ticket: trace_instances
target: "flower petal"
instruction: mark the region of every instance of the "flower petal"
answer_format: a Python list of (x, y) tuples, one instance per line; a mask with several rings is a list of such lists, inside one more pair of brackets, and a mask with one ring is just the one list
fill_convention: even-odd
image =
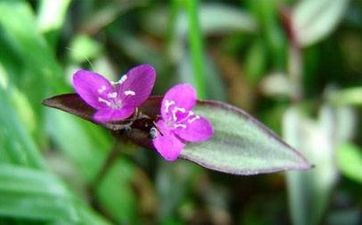
[(213, 129), (211, 124), (207, 119), (203, 117), (198, 117), (200, 118), (193, 120), (190, 124), (189, 122), (190, 120), (185, 122), (186, 128), (178, 128), (174, 130), (175, 135), (176, 134), (182, 139), (186, 141), (195, 142), (200, 142), (208, 140), (213, 134)]
[(153, 88), (156, 77), (156, 73), (154, 68), (150, 65), (144, 64), (133, 68), (123, 77), (124, 81), (120, 85), (118, 90), (118, 94), (122, 100), (124, 106), (136, 107), (142, 104), (150, 95)]
[(90, 71), (84, 70), (79, 70), (73, 74), (73, 85), (78, 95), (88, 104), (94, 108), (99, 109), (104, 109), (108, 107), (97, 99), (100, 97), (104, 98), (113, 88), (109, 81), (105, 78), (99, 74)]
[(170, 89), (167, 92), (164, 97), (162, 101), (161, 112), (162, 117), (166, 119), (170, 118), (171, 112), (170, 107), (171, 109), (174, 105), (178, 107), (183, 108), (187, 111), (192, 109), (192, 108), (196, 103), (196, 92), (194, 88), (189, 84), (185, 83), (183, 84), (179, 84), (174, 86)]
[(161, 156), (167, 160), (172, 161), (176, 160), (177, 158), (180, 154), (185, 144), (179, 139), (174, 135), (174, 134), (168, 127), (164, 120), (158, 120), (156, 123), (157, 131), (158, 129), (156, 136), (153, 140), (153, 144), (156, 149), (161, 155)]
[(135, 110), (134, 108), (126, 107), (119, 109), (115, 109), (107, 108), (100, 110), (95, 113), (93, 117), (97, 122), (105, 123), (107, 122), (123, 120), (128, 118), (132, 115)]
[(171, 133), (172, 134), (166, 135), (160, 135), (154, 139), (153, 140), (153, 144), (156, 149), (161, 155), (163, 158), (169, 161), (173, 161), (177, 159), (185, 145), (185, 144), (180, 141), (176, 136)]

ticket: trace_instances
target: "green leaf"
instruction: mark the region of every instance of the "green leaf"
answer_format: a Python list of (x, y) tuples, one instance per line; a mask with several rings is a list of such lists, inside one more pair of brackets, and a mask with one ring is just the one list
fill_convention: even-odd
[[(125, 160), (116, 162), (112, 170), (108, 172), (106, 176), (101, 183), (93, 184), (95, 177), (100, 170), (103, 163), (112, 146), (107, 134), (101, 128), (61, 112), (52, 110), (48, 112), (48, 131), (54, 142), (64, 154), (76, 167), (82, 179), (83, 185), (87, 182), (97, 186), (96, 188), (98, 201), (102, 208), (118, 222), (121, 223), (125, 222), (133, 224), (136, 218), (136, 207), (135, 194), (131, 186), (131, 176), (134, 166)], [(124, 145), (121, 146), (124, 150)]]
[(265, 47), (264, 43), (260, 40), (254, 43), (248, 52), (245, 64), (246, 69), (246, 76), (249, 82), (250, 81), (254, 85), (258, 83), (264, 74), (267, 66), (266, 54)]
[(207, 168), (223, 172), (240, 175), (250, 175), (262, 173), (268, 173), (294, 169), (298, 170), (309, 169), (310, 165), (303, 157), (302, 155), (285, 143), (272, 132), (258, 121), (240, 109), (220, 102), (212, 101), (202, 101), (197, 106), (195, 112), (209, 119), (213, 125), (214, 131), (214, 136), (209, 140), (205, 142), (197, 144), (187, 144), (181, 155), (182, 158), (192, 161)]
[[(254, 33), (258, 30), (258, 25), (253, 17), (247, 12), (240, 9), (236, 9), (225, 4), (201, 4), (199, 10), (198, 16), (200, 21), (200, 29), (204, 35), (219, 34), (225, 34), (236, 32)], [(159, 9), (153, 10), (145, 16), (143, 23), (148, 31), (156, 35), (164, 35), (167, 30), (167, 23), (170, 17), (168, 9), (160, 8)], [(187, 34), (187, 19), (185, 14), (180, 14), (176, 22), (175, 27), (177, 27), (177, 34), (183, 37)]]
[(70, 50), (70, 58), (74, 63), (78, 63), (79, 64), (94, 58), (100, 54), (102, 50), (102, 49), (101, 45), (90, 37), (86, 35), (78, 35), (73, 39), (69, 50)]
[[(79, 210), (80, 216), (82, 219), (81, 223), (79, 224), (86, 225), (110, 225), (110, 223), (103, 218), (101, 217), (93, 211), (88, 207), (81, 205), (83, 206), (78, 206)], [(68, 225), (66, 222), (64, 225)]]
[[(108, 213), (120, 224), (136, 224), (137, 218), (138, 220), (136, 209), (137, 205), (137, 201), (136, 196), (134, 190), (132, 186), (132, 180), (135, 174), (135, 169), (134, 165), (125, 159), (119, 159), (115, 164), (110, 170), (97, 187), (97, 196), (102, 203), (103, 207), (107, 208)], [(122, 146), (122, 150), (124, 150), (124, 146)]]
[[(27, 1), (13, 0), (4, 0), (0, 2), (0, 28), (1, 32), (0, 39), (0, 48), (6, 51), (0, 51), (0, 59), (4, 66), (4, 70), (10, 85), (15, 85), (22, 97), (30, 104), (33, 122), (35, 126), (32, 134), (35, 138), (36, 143), (44, 144), (44, 134), (42, 129), (43, 121), (43, 113), (41, 105), (39, 104), (46, 94), (51, 89), (61, 91), (65, 91), (65, 83), (62, 77), (62, 71), (56, 61), (53, 53), (44, 38), (36, 28), (37, 26), (32, 8)], [(18, 108), (17, 111), (23, 110), (22, 108)], [(21, 112), (20, 116), (26, 115)]]
[(231, 7), (227, 5), (219, 4), (202, 4), (199, 13), (201, 29), (203, 33), (211, 34), (214, 33), (221, 33), (240, 32), (253, 33), (257, 31), (258, 25), (253, 17), (249, 13), (238, 8)]
[(186, 161), (180, 161), (175, 164), (171, 164), (164, 161), (160, 163), (155, 179), (155, 187), (157, 192), (158, 200), (159, 204), (158, 213), (160, 220), (160, 224), (168, 224), (167, 221), (174, 217), (175, 213), (182, 208), (184, 201), (187, 196), (191, 194), (192, 190), (192, 185), (194, 185), (193, 179), (197, 179), (202, 174), (201, 177), (205, 174), (199, 172), (202, 172), (202, 168), (195, 165), (191, 165)]
[[(78, 204), (77, 206), (79, 214), (81, 218), (81, 222), (78, 224), (85, 225), (110, 225), (110, 223), (103, 218), (101, 217), (93, 211), (88, 207), (84, 205)], [(68, 225), (68, 223), (62, 223), (60, 224)]]
[(24, 129), (18, 116), (13, 106), (9, 101), (7, 92), (10, 91), (4, 89), (0, 85), (0, 104), (2, 108), (0, 111), (0, 125), (1, 123), (0, 132), (0, 162), (5, 162), (37, 168), (44, 168), (44, 162), (36, 146), (29, 133)]
[(123, 2), (121, 5), (117, 2), (109, 1), (105, 4), (98, 5), (94, 1), (85, 3), (92, 7), (90, 7), (85, 19), (83, 19), (83, 23), (80, 27), (83, 33), (87, 33), (94, 34), (99, 32), (107, 26), (116, 20), (120, 15), (140, 6), (143, 6), (144, 2), (142, 1), (133, 1)]
[(362, 105), (362, 97), (361, 99), (362, 93), (362, 87), (350, 87), (352, 88), (348, 88), (332, 92), (329, 97), (330, 101), (335, 104), (338, 105), (358, 105), (356, 106)]
[(337, 151), (337, 164), (342, 173), (346, 176), (358, 182), (362, 183), (362, 152), (361, 148), (353, 144), (345, 144), (341, 146), (340, 146)]
[(279, 22), (280, 20), (279, 16), (280, 5), (278, 0), (262, 0), (258, 1), (248, 1), (248, 5), (250, 5), (250, 9), (253, 14), (256, 18), (260, 27), (260, 31), (258, 35), (265, 44), (264, 50), (268, 56), (270, 53), (270, 59), (272, 60), (272, 64), (276, 70), (284, 70), (285, 66), (287, 46), (287, 41)]
[(50, 87), (58, 91), (64, 91), (64, 82), (61, 69), (55, 59), (54, 54), (47, 44), (43, 37), (35, 27), (37, 26), (33, 12), (29, 4), (24, 1), (14, 0), (12, 1), (7, 0), (3, 1), (0, 1), (0, 27), (5, 38), (4, 39), (8, 41), (7, 46), (14, 54), (19, 57), (19, 66), (21, 65), (23, 69), (21, 74), (10, 74), (10, 76), (16, 77), (17, 84), (28, 96), (36, 113), (41, 115), (40, 105), (39, 104)]
[(42, 32), (52, 46), (55, 46), (61, 29), (64, 23), (66, 17), (66, 13), (69, 6), (72, 0), (63, 0), (53, 1), (41, 0), (39, 10), (39, 14), (37, 20), (38, 29)]
[[(205, 69), (208, 79), (205, 80), (206, 88), (206, 98), (209, 99), (222, 100), (226, 99), (226, 94), (227, 92), (221, 76), (218, 72), (215, 64), (213, 60), (205, 54), (204, 59)], [(177, 68), (179, 77), (172, 82), (179, 83), (186, 83), (195, 84), (195, 80), (194, 76), (190, 76), (192, 73), (192, 68), (190, 54), (184, 54), (184, 55), (177, 64)]]
[(308, 46), (313, 44), (319, 41), (324, 38), (333, 31), (338, 24), (342, 17), (348, 5), (348, 0), (304, 0), (299, 2), (296, 6), (293, 12), (292, 16), (293, 30), (295, 31), (296, 37), (299, 43), (303, 46)]
[(0, 164), (0, 217), (14, 218), (35, 221), (44, 221), (51, 222), (50, 224), (58, 225), (62, 224), (107, 225), (108, 223), (102, 218), (73, 196), (59, 179), (53, 175), (47, 172), (32, 169), (8, 164)]
[(63, 185), (57, 178), (46, 172), (7, 164), (1, 164), (0, 167), (0, 215), (4, 216), (22, 218), (41, 220), (65, 220), (69, 222), (75, 222), (79, 220), (78, 214), (71, 202), (71, 197)]
[(61, 112), (49, 111), (48, 114), (48, 118), (47, 129), (50, 136), (61, 151), (75, 164), (85, 181), (92, 181), (101, 166), (103, 160), (105, 159), (106, 153), (111, 148), (111, 144), (105, 133), (97, 127), (93, 126)]
[(45, 0), (41, 0), (40, 3), (39, 14), (37, 22), (38, 25), (38, 29), (42, 31), (43, 32), (50, 32), (55, 30), (59, 30), (62, 26), (64, 22), (66, 13), (67, 10), (71, 1), (69, 0), (49, 1)]

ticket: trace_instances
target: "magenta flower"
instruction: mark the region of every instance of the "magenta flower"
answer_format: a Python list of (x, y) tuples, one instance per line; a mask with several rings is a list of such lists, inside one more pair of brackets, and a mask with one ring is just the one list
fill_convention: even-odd
[(73, 76), (73, 85), (78, 95), (88, 104), (97, 110), (93, 116), (94, 120), (102, 123), (122, 120), (126, 119), (132, 115), (137, 107), (143, 103), (150, 95), (156, 78), (156, 73), (153, 67), (149, 65), (140, 65), (128, 71), (126, 75), (122, 76), (118, 82), (111, 82), (99, 74), (85, 70), (78, 70)]
[(154, 135), (153, 144), (157, 151), (167, 160), (172, 161), (177, 159), (185, 145), (185, 142), (203, 142), (210, 138), (213, 134), (213, 130), (211, 124), (207, 119), (196, 114), (191, 110), (196, 103), (196, 93), (194, 88), (189, 84), (178, 84), (171, 88), (165, 95), (162, 101), (161, 108), (161, 119), (156, 122), (156, 127)]

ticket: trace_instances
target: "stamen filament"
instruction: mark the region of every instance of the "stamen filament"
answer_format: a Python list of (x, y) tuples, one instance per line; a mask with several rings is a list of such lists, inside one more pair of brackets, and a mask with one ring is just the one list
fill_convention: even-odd
[(103, 103), (110, 107), (112, 106), (112, 103), (111, 102), (104, 99), (100, 97), (98, 97), (98, 102)]

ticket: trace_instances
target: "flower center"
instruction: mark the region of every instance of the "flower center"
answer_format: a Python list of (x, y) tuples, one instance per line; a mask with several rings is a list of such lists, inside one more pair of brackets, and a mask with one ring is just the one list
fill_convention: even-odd
[[(111, 82), (113, 87), (110, 89), (108, 88), (104, 85), (101, 86), (97, 91), (99, 95), (97, 101), (98, 99), (98, 102), (103, 104), (107, 106), (112, 109), (121, 109), (123, 105), (122, 102), (123, 97), (118, 95), (117, 91), (114, 90), (118, 90), (119, 86), (127, 80), (127, 75), (125, 75), (121, 77), (121, 79), (117, 82)], [(128, 90), (123, 91), (123, 95), (126, 96), (135, 96), (136, 92), (132, 90), (128, 89)]]
[(189, 111), (182, 107), (179, 107), (175, 105), (175, 101), (171, 100), (165, 100), (165, 112), (168, 113), (170, 112), (170, 116), (166, 123), (168, 127), (175, 129), (179, 128), (183, 129), (187, 128), (188, 125), (192, 123), (196, 120), (201, 118), (192, 111)]
[[(122, 102), (120, 98), (118, 98), (118, 96), (117, 92), (110, 92), (104, 97), (98, 97), (98, 102), (102, 103), (106, 105), (112, 109), (118, 109), (122, 108)], [(100, 88), (99, 90), (101, 90)]]

